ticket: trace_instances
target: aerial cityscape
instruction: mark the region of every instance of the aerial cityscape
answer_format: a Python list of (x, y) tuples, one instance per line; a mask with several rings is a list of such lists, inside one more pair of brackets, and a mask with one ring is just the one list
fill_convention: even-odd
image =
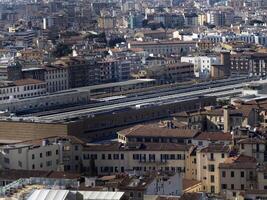
[(267, 0), (0, 0), (0, 200), (267, 200)]

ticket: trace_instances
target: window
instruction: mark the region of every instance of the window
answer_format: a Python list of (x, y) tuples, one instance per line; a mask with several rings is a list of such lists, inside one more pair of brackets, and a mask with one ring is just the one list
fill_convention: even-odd
[(241, 149), (244, 149), (244, 144), (241, 144)]
[(40, 168), (43, 168), (43, 164), (41, 162), (40, 164)]
[(214, 160), (214, 154), (212, 153), (210, 153), (210, 160)]
[(70, 151), (70, 146), (69, 145), (65, 145), (63, 148), (64, 151)]
[(115, 160), (119, 160), (119, 154), (113, 154), (113, 159)]
[(209, 172), (214, 172), (215, 170), (215, 169), (214, 165), (208, 165), (208, 168)]
[(264, 179), (267, 179), (267, 173), (264, 173)]
[(234, 171), (231, 171), (231, 177), (235, 177), (235, 175)]
[(240, 175), (243, 179), (244, 175), (244, 171), (241, 171), (240, 174)]
[(222, 171), (222, 177), (226, 177), (226, 172), (224, 171)]
[(225, 154), (223, 152), (221, 155), (221, 158), (225, 158)]
[(57, 148), (56, 153), (57, 156), (59, 154), (59, 150)]
[(79, 150), (79, 146), (77, 145), (75, 145), (75, 151), (78, 151)]
[(121, 160), (124, 160), (124, 154), (121, 154)]
[(215, 180), (214, 175), (211, 175), (210, 178), (211, 183), (214, 183)]
[(47, 161), (46, 164), (47, 167), (52, 166), (52, 161)]
[(244, 184), (241, 184), (241, 190), (244, 190)]
[(47, 151), (46, 154), (47, 157), (52, 156), (52, 152), (51, 151)]
[(231, 189), (234, 190), (234, 184), (231, 184)]
[(138, 154), (133, 154), (133, 160), (139, 160), (140, 159), (140, 155)]
[(40, 153), (40, 158), (42, 158), (42, 153)]
[(222, 184), (221, 187), (223, 189), (227, 189), (227, 184)]
[(121, 172), (124, 172), (124, 167), (121, 167)]
[(78, 161), (79, 160), (79, 156), (75, 156), (75, 160)]
[(6, 163), (10, 163), (10, 162), (9, 158), (4, 158), (4, 162)]
[(112, 158), (111, 154), (108, 154), (108, 160), (111, 160)]
[(105, 154), (102, 154), (102, 160), (105, 160)]
[(215, 186), (211, 186), (211, 193), (215, 193)]
[(21, 167), (22, 167), (22, 162), (20, 161), (18, 161), (18, 166)]
[(34, 160), (35, 159), (35, 155), (33, 153), (32, 155), (32, 159)]
[(32, 168), (33, 169), (35, 169), (35, 165), (33, 163)]

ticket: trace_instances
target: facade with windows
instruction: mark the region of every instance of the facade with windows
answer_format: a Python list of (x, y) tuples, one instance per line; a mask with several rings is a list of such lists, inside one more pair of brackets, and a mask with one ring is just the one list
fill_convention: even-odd
[(79, 171), (80, 169), (82, 147), (82, 143), (74, 137), (52, 137), (39, 140), (35, 140), (27, 141), (10, 145), (5, 145), (0, 148), (0, 162), (2, 170), (3, 169), (32, 170), (36, 170), (47, 171), (51, 170), (58, 171)]
[(35, 97), (40, 96), (46, 94), (46, 86), (44, 81), (37, 80), (33, 79), (20, 79), (22, 80), (12, 81), (6, 81), (0, 82), (0, 102), (2, 103), (9, 102), (16, 99), (23, 99), (31, 97)]
[(216, 193), (216, 194), (220, 193), (220, 187), (219, 170), (219, 164), (225, 161), (225, 160), (228, 156), (229, 151), (229, 147), (228, 145), (218, 144), (210, 144), (209, 146), (202, 148), (201, 148), (196, 152), (196, 156), (197, 180), (202, 181), (202, 190), (207, 192), (210, 193)]
[(187, 151), (189, 146), (177, 144), (160, 144), (156, 143), (136, 144), (134, 143), (130, 144), (112, 143), (114, 144), (98, 145), (91, 145), (84, 148), (83, 155), (83, 164), (84, 170), (88, 172), (93, 171), (99, 175), (108, 175), (114, 173), (119, 173), (127, 171), (135, 171), (136, 173), (143, 174), (149, 171), (162, 171), (181, 172), (185, 172), (185, 159)]

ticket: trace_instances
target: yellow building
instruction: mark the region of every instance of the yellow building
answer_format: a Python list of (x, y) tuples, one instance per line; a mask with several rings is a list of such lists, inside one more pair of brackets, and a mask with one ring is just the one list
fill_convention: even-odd
[(198, 25), (202, 26), (206, 24), (205, 23), (207, 22), (207, 17), (205, 13), (200, 13), (202, 14), (198, 14)]
[(202, 190), (209, 193), (213, 193), (217, 194), (220, 193), (219, 164), (223, 162), (227, 159), (230, 149), (228, 145), (215, 144), (211, 144), (208, 146), (200, 149), (196, 152), (197, 172), (197, 180), (202, 181)]

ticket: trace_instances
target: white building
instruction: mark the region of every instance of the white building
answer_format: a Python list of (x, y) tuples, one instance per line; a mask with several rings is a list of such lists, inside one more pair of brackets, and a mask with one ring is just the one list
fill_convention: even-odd
[(37, 79), (32, 79), (28, 78), (30, 79), (23, 79), (15, 81), (4, 81), (0, 82), (0, 103), (6, 103), (11, 101), (15, 101), (17, 99), (22, 99), (32, 97), (40, 96), (45, 94), (46, 92), (46, 85), (44, 81), (36, 80)]
[(51, 170), (58, 171), (79, 171), (80, 167), (82, 151), (82, 142), (76, 138), (70, 136), (68, 137), (53, 137), (22, 142), (10, 145), (5, 145), (0, 147), (0, 164), (2, 169), (7, 169), (30, 170), (41, 170), (47, 171)]
[(146, 191), (145, 190), (145, 195), (163, 195), (180, 196), (182, 193), (182, 178), (183, 180), (181, 173), (173, 173), (175, 174), (165, 175), (166, 174), (156, 176), (154, 180), (148, 185)]
[(220, 58), (216, 56), (184, 56), (186, 57), (181, 57), (181, 62), (185, 62), (194, 64), (194, 72), (196, 77), (203, 78), (207, 78), (210, 76), (211, 70), (211, 66), (214, 64), (220, 64)]

